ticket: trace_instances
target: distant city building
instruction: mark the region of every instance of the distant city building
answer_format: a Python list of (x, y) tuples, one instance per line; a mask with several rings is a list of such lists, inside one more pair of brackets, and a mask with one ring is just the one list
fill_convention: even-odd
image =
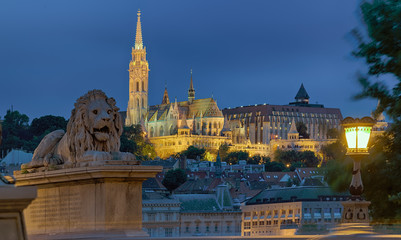
[[(141, 13), (138, 11), (138, 16), (135, 41), (135, 45), (132, 49), (132, 59), (129, 64), (129, 99), (127, 112), (122, 112), (126, 125), (141, 124), (144, 132), (154, 146), (157, 154), (162, 159), (185, 150), (190, 146), (206, 149), (212, 156), (216, 155), (219, 148), (222, 144), (230, 145), (230, 151), (248, 151), (250, 156), (259, 155), (264, 156), (271, 155), (275, 149), (283, 147), (287, 150), (289, 146), (298, 150), (311, 150), (317, 152), (322, 144), (327, 144), (327, 131), (331, 128), (339, 129), (339, 125), (342, 118), (340, 110), (336, 108), (326, 108), (321, 104), (309, 104), (309, 96), (302, 84), (293, 102), (288, 105), (261, 105), (238, 107), (221, 111), (213, 98), (196, 99), (192, 72), (189, 80), (188, 99), (184, 101), (170, 101), (167, 88), (164, 89), (161, 104), (149, 106), (148, 101), (148, 82), (149, 64), (146, 58), (146, 49), (143, 43), (141, 21)], [(287, 139), (292, 122), (303, 122), (307, 127), (310, 140), (300, 139)], [(276, 142), (280, 140), (292, 140), (289, 142)], [(276, 141), (271, 145), (272, 140)]]
[(166, 86), (161, 104), (152, 106), (148, 106), (148, 79), (149, 65), (146, 59), (146, 49), (143, 44), (141, 26), (140, 12), (138, 12), (135, 46), (132, 50), (132, 59), (129, 65), (129, 100), (126, 114), (122, 113), (125, 118), (125, 125), (141, 124), (150, 140), (154, 145), (158, 156), (164, 158), (187, 149), (191, 145), (201, 148), (205, 148), (212, 152), (216, 153), (220, 145), (225, 143), (230, 144), (231, 140), (228, 136), (221, 135), (224, 124), (224, 120), (223, 115), (216, 102), (213, 98), (195, 99), (195, 90), (191, 72), (188, 94), (188, 100), (177, 102), (177, 100), (170, 102)]
[(148, 233), (150, 237), (208, 236), (239, 236), (241, 233), (241, 213), (239, 200), (233, 201), (228, 190), (227, 185), (221, 184), (216, 187), (215, 191), (209, 193), (193, 194), (179, 194), (169, 195), (166, 193), (158, 193), (151, 190), (147, 190), (143, 191), (142, 199), (143, 229)]
[[(296, 128), (295, 120), (293, 118), (290, 125), (290, 129), (287, 134), (287, 139), (275, 138), (270, 141), (270, 149), (272, 154), (277, 149), (284, 150), (309, 151), (313, 151), (317, 155), (321, 155), (320, 149), (324, 146), (336, 142), (337, 139), (318, 139), (308, 138), (300, 139), (299, 134)], [(336, 128), (338, 131), (337, 127)]]
[(142, 196), (142, 223), (144, 231), (148, 233), (150, 237), (180, 237), (180, 205), (181, 203), (177, 200), (172, 198), (168, 198), (162, 194), (158, 193), (149, 190), (147, 191), (143, 191)]
[(340, 129), (340, 122), (342, 119), (341, 111), (337, 108), (325, 108), (320, 104), (309, 104), (309, 96), (302, 84), (295, 98), (297, 102), (293, 102), (288, 105), (275, 105), (263, 104), (251, 106), (244, 106), (233, 108), (229, 108), (223, 109), (223, 115), (228, 119), (230, 128), (231, 128), (233, 137), (233, 144), (242, 143), (249, 140), (250, 144), (269, 144), (272, 139), (287, 139), (291, 126), (291, 122), (303, 122), (306, 126), (310, 139), (327, 139), (327, 131), (331, 128)]
[(279, 235), (293, 235), (298, 231), (302, 231), (311, 225), (315, 230), (332, 228), (331, 227), (340, 222), (343, 209), (341, 202), (347, 200), (348, 194), (341, 194), (333, 192), (329, 187), (319, 186), (298, 186), (300, 187), (266, 189), (248, 201), (241, 207), (242, 211), (242, 217), (241, 236), (256, 236)]
[(239, 202), (234, 202), (231, 198), (228, 190), (226, 184), (217, 185), (217, 191), (213, 194), (176, 194), (175, 198), (179, 199), (181, 203), (181, 236), (239, 236), (241, 233), (241, 212), (239, 208), (240, 206)]
[[(252, 173), (260, 173), (265, 171), (265, 166), (264, 164), (258, 165), (260, 164), (247, 164), (246, 160), (239, 160), (238, 164), (235, 164), (229, 165), (225, 162), (221, 162), (220, 166), (222, 171), (225, 172), (231, 172)], [(204, 161), (203, 161), (188, 159), (187, 162), (187, 168), (192, 172), (204, 171), (209, 172), (216, 172), (216, 162)]]

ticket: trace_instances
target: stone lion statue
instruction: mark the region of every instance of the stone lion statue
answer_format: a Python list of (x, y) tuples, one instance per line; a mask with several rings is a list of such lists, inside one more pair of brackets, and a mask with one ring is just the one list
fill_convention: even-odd
[(45, 167), (49, 165), (56, 165), (63, 164), (67, 167), (74, 167), (91, 165), (92, 162), (96, 162), (108, 160), (115, 160), (136, 161), (135, 164), (140, 164), (132, 153), (119, 152), (120, 144), (120, 139), (123, 129), (122, 121), (119, 112), (119, 108), (115, 106), (115, 100), (112, 98), (108, 98), (104, 92), (100, 90), (92, 90), (81, 97), (77, 99), (71, 114), (67, 127), (66, 133), (62, 130), (57, 130), (46, 135), (35, 150), (31, 161), (22, 168), (30, 168)]

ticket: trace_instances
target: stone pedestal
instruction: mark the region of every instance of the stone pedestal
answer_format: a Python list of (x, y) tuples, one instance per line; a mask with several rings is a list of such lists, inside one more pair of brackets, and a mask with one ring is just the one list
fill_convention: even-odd
[(365, 223), (369, 224), (370, 220), (368, 211), (368, 207), (371, 203), (369, 201), (359, 200), (351, 200), (342, 202), (344, 209), (342, 215), (342, 223)]
[(27, 240), (24, 220), (22, 212), (31, 202), (36, 196), (36, 187), (25, 187), (17, 188), (13, 185), (5, 183), (9, 181), (7, 181), (0, 176), (0, 239), (5, 240)]
[(24, 212), (28, 234), (31, 239), (110, 239), (138, 236), (147, 236), (142, 230), (142, 182), (148, 178), (153, 177), (162, 170), (162, 166), (152, 166), (130, 165), (126, 162), (114, 160), (105, 162), (102, 166), (92, 166), (24, 174), (15, 173), (16, 186), (38, 186), (38, 196)]

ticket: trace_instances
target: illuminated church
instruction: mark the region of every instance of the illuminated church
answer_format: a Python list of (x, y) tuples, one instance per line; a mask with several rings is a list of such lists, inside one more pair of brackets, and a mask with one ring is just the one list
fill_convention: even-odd
[[(229, 144), (231, 151), (247, 151), (252, 156), (257, 154), (262, 155), (271, 155), (275, 149), (289, 150), (294, 149), (302, 151), (307, 150), (318, 152), (322, 145), (330, 143), (334, 139), (328, 139), (328, 130), (332, 128), (339, 129), (342, 116), (340, 110), (336, 108), (326, 108), (321, 104), (310, 104), (308, 94), (302, 84), (295, 98), (296, 102), (292, 102), (287, 105), (277, 105), (263, 104), (224, 109), (220, 110), (214, 98), (196, 99), (192, 72), (189, 80), (188, 99), (184, 101), (170, 101), (166, 87), (161, 103), (157, 105), (149, 106), (148, 101), (148, 84), (149, 64), (146, 59), (146, 49), (143, 44), (141, 25), (141, 14), (138, 10), (138, 16), (135, 41), (135, 45), (132, 49), (132, 59), (129, 64), (129, 98), (125, 121), (126, 127), (139, 123), (149, 139), (153, 144), (158, 155), (163, 158), (185, 150), (192, 145), (199, 148), (204, 148), (211, 154), (210, 159), (214, 158), (221, 144)], [(303, 122), (307, 127), (311, 139), (289, 139), (294, 122)]]
[(166, 157), (177, 152), (184, 150), (191, 145), (217, 151), (218, 147), (223, 143), (230, 143), (230, 139), (229, 131), (225, 131), (227, 136), (222, 136), (222, 132), (224, 125), (224, 119), (222, 111), (218, 107), (214, 98), (196, 99), (191, 69), (191, 77), (189, 82), (188, 97), (187, 101), (170, 101), (166, 87), (160, 105), (148, 106), (148, 84), (149, 64), (146, 59), (146, 49), (143, 44), (141, 25), (141, 13), (138, 11), (138, 16), (135, 41), (135, 46), (132, 50), (132, 59), (129, 65), (129, 98), (125, 122), (126, 126), (137, 124), (141, 124), (150, 140), (154, 144), (156, 151), (160, 157)]

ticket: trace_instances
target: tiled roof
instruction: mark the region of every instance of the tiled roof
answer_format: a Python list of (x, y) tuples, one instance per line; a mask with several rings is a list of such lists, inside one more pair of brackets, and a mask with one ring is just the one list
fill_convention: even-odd
[(320, 198), (333, 197), (337, 197), (340, 201), (339, 197), (344, 197), (349, 196), (349, 193), (337, 193), (333, 191), (328, 187), (312, 186), (314, 187), (308, 186), (298, 186), (300, 187), (285, 188), (267, 189), (261, 192), (246, 203), (246, 205), (274, 202), (304, 201), (316, 201), (323, 200)]
[(142, 189), (146, 189), (161, 190), (167, 190), (161, 182), (156, 178), (147, 178), (142, 184)]
[(264, 172), (262, 174), (266, 182), (267, 182), (273, 185), (283, 185), (279, 183), (281, 183), (286, 184), (288, 180), (288, 177), (293, 179), (294, 178), (298, 178), (297, 174), (294, 172)]
[(208, 212), (217, 211), (221, 209), (217, 203), (216, 198), (214, 194), (176, 194), (174, 197), (181, 202), (181, 212), (197, 212), (201, 211)]
[(295, 172), (298, 176), (301, 181), (306, 178), (310, 178), (312, 176), (316, 175), (320, 175), (322, 174), (322, 170), (318, 168), (297, 168), (296, 167)]
[(302, 113), (325, 114), (333, 114), (337, 115), (339, 119), (342, 119), (342, 115), (340, 109), (336, 108), (330, 108), (314, 107), (310, 104), (307, 106), (278, 105), (258, 104), (260, 105), (245, 106), (228, 109), (226, 108), (222, 110), (224, 116), (228, 116), (227, 117), (229, 121), (238, 120), (242, 114), (242, 116), (246, 115), (250, 118), (250, 122), (253, 123), (255, 122), (255, 117), (259, 112), (260, 115), (265, 117), (263, 121), (269, 121), (268, 117), (273, 115), (273, 111), (286, 112)]
[[(191, 119), (195, 116), (196, 117), (224, 117), (213, 98), (206, 98), (204, 99), (195, 99), (190, 105), (187, 101), (177, 102), (179, 114), (185, 114), (187, 119)], [(169, 104), (165, 104), (149, 106), (148, 115), (147, 114), (148, 121), (164, 120), (167, 116), (170, 109), (170, 106), (176, 103), (171, 103)]]

